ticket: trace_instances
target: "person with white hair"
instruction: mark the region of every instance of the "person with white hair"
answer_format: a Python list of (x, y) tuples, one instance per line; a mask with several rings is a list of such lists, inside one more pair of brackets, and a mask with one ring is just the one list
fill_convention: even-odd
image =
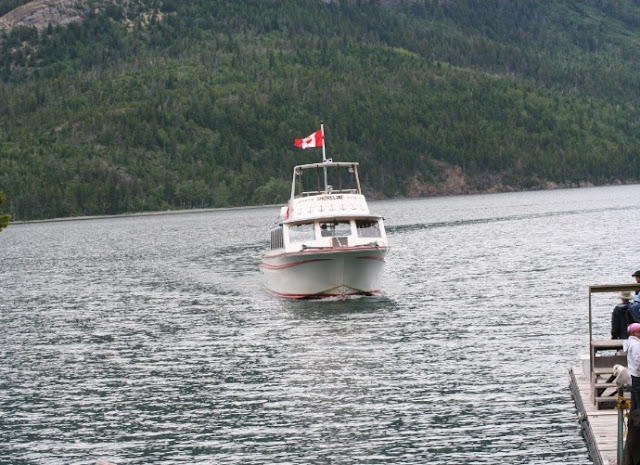
[(627, 355), (627, 368), (631, 377), (631, 385), (630, 389), (631, 395), (631, 405), (630, 412), (632, 412), (640, 407), (640, 323), (633, 323), (627, 327), (629, 338), (624, 342), (623, 347)]

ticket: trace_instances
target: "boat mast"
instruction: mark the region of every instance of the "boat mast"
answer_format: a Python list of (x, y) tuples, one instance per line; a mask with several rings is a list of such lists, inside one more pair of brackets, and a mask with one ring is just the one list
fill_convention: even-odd
[(324, 131), (324, 127), (322, 122), (321, 123), (322, 144), (322, 150), (323, 162), (327, 161), (326, 160), (325, 142)]
[[(322, 151), (323, 163), (326, 162), (326, 153), (325, 144), (324, 129), (323, 122), (321, 122), (322, 145)], [(326, 165), (324, 168), (323, 166), (324, 180), (324, 191), (328, 193), (327, 167), (326, 169)]]

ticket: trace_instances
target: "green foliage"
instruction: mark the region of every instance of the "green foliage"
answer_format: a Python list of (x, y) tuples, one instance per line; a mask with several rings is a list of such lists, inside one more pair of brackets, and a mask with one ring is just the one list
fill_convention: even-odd
[(293, 165), (321, 160), (319, 150), (295, 150), (292, 139), (309, 134), (325, 121), (328, 157), (361, 162), (362, 183), (380, 196), (408, 196), (410, 180), (438, 186), (445, 178), (445, 167), (460, 167), (471, 189), (488, 189), (487, 179), (497, 179), (508, 188), (536, 188), (549, 181), (563, 184), (629, 182), (640, 180), (640, 107), (637, 79), (640, 69), (640, 7), (631, 2), (585, 0), (578, 2), (471, 0), (457, 2), (272, 0), (166, 1), (139, 0), (104, 4), (79, 24), (44, 29), (18, 28), (0, 37), (0, 184), (10, 197), (13, 218), (29, 219), (172, 209), (280, 203), (287, 198)]
[(290, 191), (291, 187), (290, 182), (274, 178), (270, 178), (267, 183), (257, 188), (252, 199), (252, 203), (260, 205), (269, 204), (275, 204), (286, 203), (290, 195)]
[[(0, 209), (0, 231), (7, 227), (10, 221), (11, 217), (11, 215), (2, 213)], [(6, 200), (6, 199), (4, 195), (0, 190), (0, 208), (2, 205)]]

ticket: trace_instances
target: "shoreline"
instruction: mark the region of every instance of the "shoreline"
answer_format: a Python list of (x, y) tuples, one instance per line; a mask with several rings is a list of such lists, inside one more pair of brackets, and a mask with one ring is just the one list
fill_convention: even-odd
[(69, 217), (62, 217), (46, 219), (11, 221), (8, 225), (17, 224), (23, 224), (42, 223), (53, 222), (76, 221), (94, 220), (99, 219), (108, 219), (134, 217), (149, 216), (159, 216), (179, 214), (198, 213), (203, 213), (221, 211), (244, 210), (255, 209), (269, 207), (278, 207), (282, 205), (277, 204), (275, 205), (243, 206), (237, 207), (200, 208), (194, 209), (167, 210), (146, 212), (135, 212), (107, 215), (92, 215)]
[[(176, 214), (203, 213), (222, 211), (244, 210), (264, 208), (274, 208), (286, 206), (286, 202), (278, 204), (256, 205), (232, 207), (217, 207), (186, 209), (153, 211), (149, 212), (134, 212), (109, 215), (92, 215), (69, 217), (62, 217), (32, 220), (24, 220), (10, 221), (8, 226), (22, 224), (73, 221), (80, 221), (89, 220), (149, 216), (160, 216)], [(640, 182), (635, 182), (623, 183), (619, 182), (617, 183), (595, 185), (591, 184), (577, 185), (555, 185), (544, 188), (539, 187), (528, 189), (512, 189), (496, 190), (492, 188), (481, 191), (461, 192), (449, 192), (443, 191), (439, 193), (426, 195), (408, 196), (402, 196), (386, 198), (379, 198), (369, 193), (364, 195), (370, 201), (401, 200), (413, 200), (419, 198), (455, 197), (460, 196), (487, 195), (521, 192), (541, 192), (545, 191), (625, 186), (640, 185)]]

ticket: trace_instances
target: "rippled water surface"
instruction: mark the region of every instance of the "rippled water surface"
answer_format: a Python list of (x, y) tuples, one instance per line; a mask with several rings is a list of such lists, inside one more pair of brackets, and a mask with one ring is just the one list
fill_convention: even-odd
[[(631, 282), (630, 272), (640, 268), (640, 185), (541, 192), (374, 202), (371, 209), (386, 216), (391, 245), (381, 297), (326, 301), (284, 301), (269, 296), (260, 288), (258, 258), (267, 244), (267, 231), (280, 209), (268, 208), (10, 225), (0, 236), (0, 464), (93, 464), (104, 459), (120, 464), (497, 464), (590, 464), (568, 385), (568, 369), (588, 346), (587, 285)], [(596, 334), (606, 336), (615, 296), (603, 296), (596, 303)]]

